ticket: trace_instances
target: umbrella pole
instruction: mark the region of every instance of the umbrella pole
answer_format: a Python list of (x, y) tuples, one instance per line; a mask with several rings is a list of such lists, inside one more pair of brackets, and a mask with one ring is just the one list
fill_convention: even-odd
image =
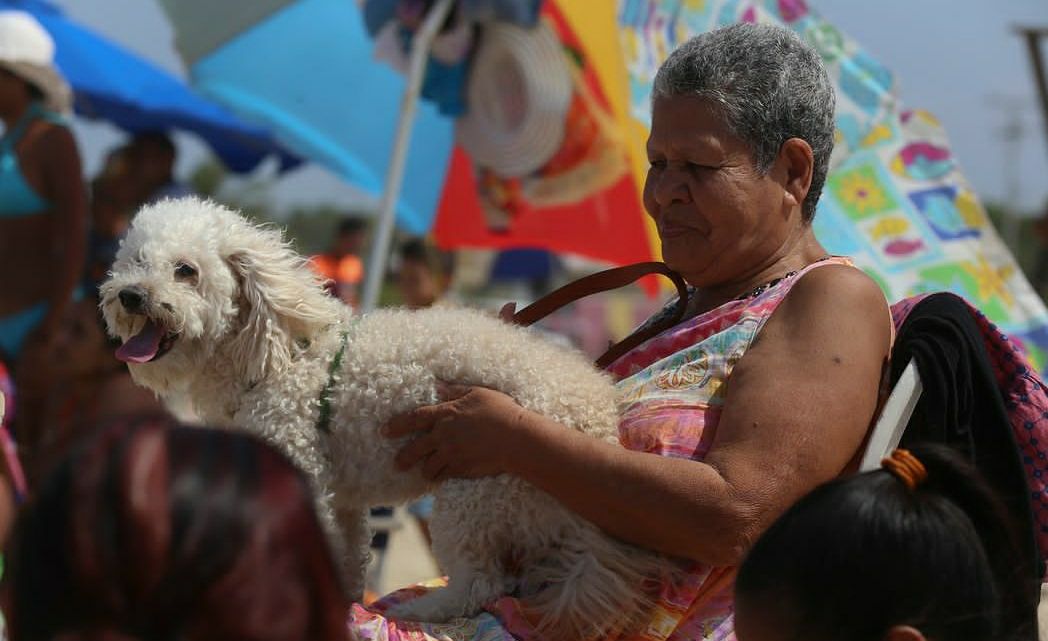
[(402, 99), (399, 119), (385, 187), (380, 204), (375, 236), (367, 264), (365, 282), (360, 305), (361, 311), (366, 313), (376, 307), (387, 264), (395, 219), (396, 206), (403, 179), (412, 128), (414, 123), (421, 88), (432, 43), (450, 11), (454, 0), (438, 0), (429, 11), (422, 25), (412, 41), (406, 90)]

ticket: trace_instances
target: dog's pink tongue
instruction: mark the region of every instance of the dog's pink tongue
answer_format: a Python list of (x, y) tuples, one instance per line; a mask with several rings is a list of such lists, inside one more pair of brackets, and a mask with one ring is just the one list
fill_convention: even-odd
[(117, 349), (116, 356), (119, 360), (126, 362), (141, 363), (148, 362), (156, 356), (162, 337), (161, 329), (151, 321), (147, 320), (141, 332), (130, 338)]

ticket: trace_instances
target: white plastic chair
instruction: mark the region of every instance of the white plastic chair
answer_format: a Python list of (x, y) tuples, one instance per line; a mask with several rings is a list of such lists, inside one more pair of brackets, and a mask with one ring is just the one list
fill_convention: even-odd
[(893, 388), (872, 431), (859, 466), (859, 472), (866, 472), (880, 468), (882, 460), (899, 444), (923, 390), (923, 386), (914, 360), (911, 359)]

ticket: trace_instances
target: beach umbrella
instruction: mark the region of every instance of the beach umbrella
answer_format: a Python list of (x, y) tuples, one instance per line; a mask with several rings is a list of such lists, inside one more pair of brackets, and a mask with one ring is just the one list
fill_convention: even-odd
[[(426, 98), (418, 105), (402, 190), (386, 190), (396, 201), (399, 224), (414, 234), (431, 230), (443, 246), (539, 247), (617, 262), (643, 261), (656, 254), (638, 196), (647, 164), (643, 151), (650, 115), (650, 84), (659, 65), (678, 44), (698, 33), (737, 22), (769, 21), (791, 28), (815, 47), (825, 62), (838, 96), (837, 143), (815, 223), (817, 235), (832, 252), (851, 255), (893, 301), (929, 290), (950, 290), (966, 298), (1022, 343), (1042, 370), (1048, 362), (1048, 312), (999, 238), (951, 152), (944, 130), (930, 113), (903, 107), (891, 71), (802, 0), (545, 0), (539, 20), (547, 39), (551, 32), (569, 61), (570, 87), (557, 89), (553, 73), (546, 84), (554, 108), (572, 105), (561, 131), (588, 133), (610, 165), (588, 165), (596, 179), (573, 198), (556, 199), (558, 167), (504, 164), (535, 150), (514, 137), (487, 136), (500, 144), (478, 145), (477, 118), (524, 120), (510, 108), (524, 72), (543, 67), (540, 47), (529, 64), (498, 65), (520, 32), (500, 28), (496, 38), (478, 40), (467, 75), (489, 79), (456, 94), (432, 79), (454, 80), (456, 69), (446, 50), (418, 48), (430, 87), (415, 73), (416, 90)], [(350, 182), (381, 194), (396, 135), (401, 99), (406, 96), (404, 77), (375, 59), (375, 48), (386, 47), (386, 58), (396, 58), (398, 42), (418, 41), (389, 24), (390, 4), (407, 13), (427, 3), (386, 0), (359, 5), (343, 0), (269, 0), (218, 10), (202, 0), (164, 0), (195, 83), (205, 93), (274, 129), (290, 147), (335, 169)], [(454, 59), (454, 29), (439, 15), (441, 32)], [(555, 126), (536, 129), (540, 144)], [(400, 67), (411, 49), (400, 47)], [(556, 195), (544, 202), (545, 185)], [(458, 8), (479, 2), (460, 0)], [(479, 110), (469, 100), (480, 96)]]
[[(466, 29), (480, 34), (466, 46), (468, 60), (441, 64), (461, 30), (444, 29), (451, 0), (436, 1), (413, 30), (404, 30), (383, 7), (419, 4), (409, 2), (355, 3), (344, 0), (272, 0), (219, 7), (201, 0), (161, 0), (177, 33), (176, 44), (199, 91), (265, 127), (296, 152), (329, 168), (366, 192), (385, 196), (384, 207), (407, 233), (434, 232), (442, 247), (529, 247), (576, 253), (615, 264), (650, 260), (654, 255), (651, 231), (640, 203), (636, 173), (638, 149), (632, 145), (626, 111), (627, 89), (613, 2), (458, 3), (458, 19), (473, 6), (476, 22)], [(377, 294), (392, 218), (382, 217), (369, 270), (364, 306)], [(391, 44), (406, 73), (376, 58), (376, 48)], [(411, 51), (419, 52), (411, 73)], [(424, 35), (433, 34), (432, 51)]]
[(74, 110), (84, 118), (105, 120), (129, 132), (177, 129), (194, 133), (203, 139), (229, 169), (240, 172), (252, 170), (265, 157), (272, 155), (279, 159), (283, 170), (301, 162), (259, 126), (244, 122), (225, 108), (202, 97), (177, 78), (68, 18), (54, 5), (44, 0), (0, 0), (0, 10), (15, 9), (32, 14), (55, 40), (55, 62), (74, 90)]
[(813, 224), (818, 237), (831, 252), (850, 256), (880, 284), (890, 302), (930, 291), (952, 291), (968, 300), (1023, 346), (1042, 372), (1048, 362), (1048, 311), (1001, 240), (954, 157), (941, 124), (929, 112), (907, 108), (897, 92), (893, 73), (803, 0), (671, 2), (655, 0), (621, 0), (618, 17), (629, 79), (631, 116), (643, 124), (649, 120), (650, 84), (661, 61), (680, 43), (701, 32), (737, 22), (769, 22), (790, 27), (819, 52), (833, 81), (837, 98), (837, 138), (828, 177)]

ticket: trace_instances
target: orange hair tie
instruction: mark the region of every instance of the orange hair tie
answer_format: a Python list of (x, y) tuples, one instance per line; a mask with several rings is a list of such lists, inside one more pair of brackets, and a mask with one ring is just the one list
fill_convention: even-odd
[(927, 479), (928, 474), (924, 465), (909, 451), (905, 449), (895, 449), (888, 457), (882, 460), (882, 466), (901, 480), (912, 491)]

